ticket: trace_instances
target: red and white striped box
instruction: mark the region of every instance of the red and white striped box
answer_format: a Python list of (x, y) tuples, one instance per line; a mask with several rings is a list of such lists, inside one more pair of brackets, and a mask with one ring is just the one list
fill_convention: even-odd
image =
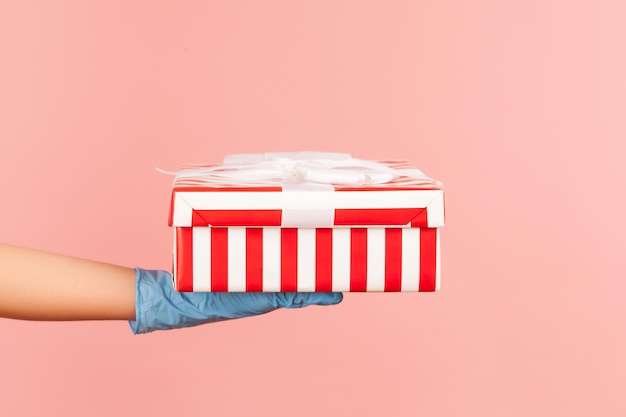
[[(269, 178), (257, 179), (259, 171), (262, 178), (267, 172), (253, 169), (243, 176), (232, 173), (228, 165), (194, 167), (180, 172), (173, 184), (169, 224), (175, 228), (173, 277), (176, 290), (183, 292), (236, 292), (317, 291), (364, 292), (437, 291), (440, 286), (440, 229), (444, 224), (443, 186), (403, 161), (366, 161), (364, 172), (372, 169), (371, 164), (386, 167), (382, 172), (392, 173), (392, 180), (381, 182), (332, 183), (332, 172), (343, 167), (322, 170), (322, 174), (331, 173), (328, 184), (285, 181), (272, 173)], [(347, 164), (352, 172), (354, 165)], [(293, 163), (288, 169), (293, 172)]]

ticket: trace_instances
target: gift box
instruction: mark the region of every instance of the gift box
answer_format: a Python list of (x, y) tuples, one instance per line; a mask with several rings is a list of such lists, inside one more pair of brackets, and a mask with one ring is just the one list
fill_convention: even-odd
[(175, 289), (182, 292), (233, 292), (320, 291), (363, 292), (436, 291), (440, 286), (440, 229), (444, 224), (443, 186), (405, 161), (369, 161), (352, 158), (349, 154), (302, 152), (231, 155), (225, 158), (223, 164), (187, 166), (176, 174), (172, 190), (169, 224), (174, 228), (173, 280)]

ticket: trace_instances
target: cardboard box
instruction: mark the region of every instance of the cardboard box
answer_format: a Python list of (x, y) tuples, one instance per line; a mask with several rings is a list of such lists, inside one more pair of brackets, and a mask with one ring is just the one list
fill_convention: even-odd
[(434, 291), (440, 288), (440, 229), (444, 224), (443, 186), (405, 161), (366, 161), (355, 159), (348, 154), (302, 153), (248, 154), (228, 156), (222, 165), (192, 166), (179, 171), (173, 185), (169, 225), (175, 228), (173, 273), (175, 289), (182, 292), (226, 291), (230, 292), (323, 291), (359, 292)]

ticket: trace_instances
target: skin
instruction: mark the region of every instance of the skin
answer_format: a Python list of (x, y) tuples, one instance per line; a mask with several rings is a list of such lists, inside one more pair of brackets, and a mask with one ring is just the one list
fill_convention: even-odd
[(0, 317), (28, 320), (48, 321), (61, 320), (135, 320), (135, 270), (131, 268), (55, 254), (0, 243)]

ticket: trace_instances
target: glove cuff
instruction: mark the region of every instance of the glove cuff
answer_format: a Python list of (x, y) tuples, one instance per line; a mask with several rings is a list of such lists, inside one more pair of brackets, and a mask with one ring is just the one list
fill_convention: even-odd
[(145, 329), (141, 329), (140, 323), (142, 323), (142, 304), (140, 301), (140, 287), (139, 289), (141, 274), (141, 270), (135, 266), (136, 277), (135, 275), (135, 308), (136, 316), (135, 320), (129, 320), (129, 325), (133, 334), (144, 333), (148, 331)]

